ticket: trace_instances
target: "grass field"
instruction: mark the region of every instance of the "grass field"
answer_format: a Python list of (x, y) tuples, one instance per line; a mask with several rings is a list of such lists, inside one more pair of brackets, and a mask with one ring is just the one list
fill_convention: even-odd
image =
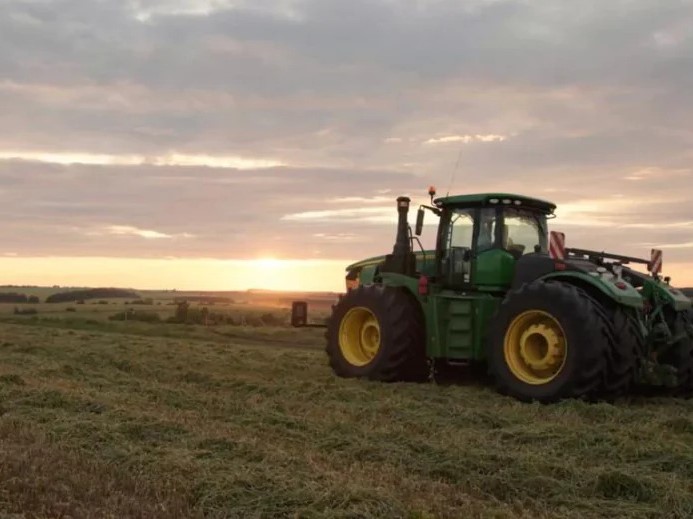
[(97, 317), (102, 307), (86, 305), (75, 314), (20, 316), (0, 311), (0, 517), (411, 517), (681, 517), (693, 517), (693, 402), (673, 399), (634, 399), (613, 405), (570, 402), (549, 406), (519, 404), (479, 385), (380, 384), (334, 378), (326, 364), (320, 330), (234, 326), (211, 327), (112, 321)]

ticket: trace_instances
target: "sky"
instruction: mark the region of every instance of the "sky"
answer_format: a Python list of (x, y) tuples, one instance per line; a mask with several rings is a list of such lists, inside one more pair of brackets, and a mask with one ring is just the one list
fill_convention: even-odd
[[(506, 191), (549, 199), (559, 206), (549, 228), (566, 232), (567, 245), (647, 257), (652, 247), (664, 249), (664, 269), (678, 285), (693, 285), (693, 5), (692, 1), (432, 0), (0, 0), (0, 283), (224, 290), (256, 288), (303, 290), (344, 290), (344, 266), (357, 259), (391, 252), (395, 231), (395, 197), (407, 194), (415, 204), (427, 202), (427, 186), (436, 184), (439, 194)], [(428, 225), (425, 242), (431, 245), (434, 228)]]

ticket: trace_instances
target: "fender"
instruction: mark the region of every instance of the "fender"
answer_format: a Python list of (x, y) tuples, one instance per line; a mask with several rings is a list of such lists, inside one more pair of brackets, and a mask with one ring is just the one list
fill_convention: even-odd
[(388, 273), (381, 273), (380, 276), (384, 285), (395, 287), (402, 287), (408, 290), (414, 296), (418, 299), (420, 299), (418, 292), (418, 279), (401, 274), (386, 272)]
[(638, 309), (643, 309), (643, 299), (639, 292), (630, 284), (622, 280), (619, 280), (625, 288), (620, 288), (612, 281), (603, 278), (577, 271), (558, 271), (543, 276), (539, 279), (549, 280), (551, 279), (573, 284), (584, 288), (597, 290), (622, 305)]

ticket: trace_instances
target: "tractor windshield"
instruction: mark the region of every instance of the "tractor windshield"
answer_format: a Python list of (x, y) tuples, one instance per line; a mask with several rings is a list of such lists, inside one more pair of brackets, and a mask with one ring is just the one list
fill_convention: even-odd
[(523, 209), (509, 208), (504, 209), (504, 221), (503, 248), (511, 252), (521, 255), (535, 252), (535, 247), (538, 247), (539, 251), (546, 253), (548, 249), (546, 220), (543, 214)]

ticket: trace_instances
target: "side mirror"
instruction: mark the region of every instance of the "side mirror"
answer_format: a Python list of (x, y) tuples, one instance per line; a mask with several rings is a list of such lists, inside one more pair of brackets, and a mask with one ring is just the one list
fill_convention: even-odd
[(423, 208), (419, 208), (418, 213), (417, 211), (417, 216), (415, 228), (415, 234), (419, 237), (422, 233), (424, 220), (425, 212)]

